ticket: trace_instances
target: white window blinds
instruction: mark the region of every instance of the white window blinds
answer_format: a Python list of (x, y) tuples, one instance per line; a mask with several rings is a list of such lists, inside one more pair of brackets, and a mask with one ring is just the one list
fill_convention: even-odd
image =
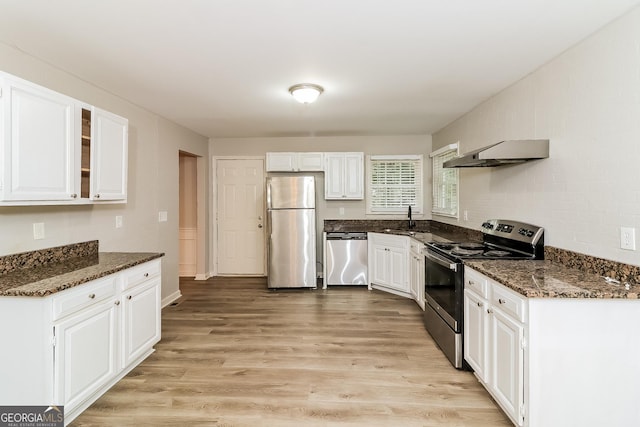
[(410, 205), (415, 213), (422, 213), (423, 187), (423, 157), (419, 155), (407, 155), (403, 156), (369, 156), (368, 181), (368, 211), (372, 213), (405, 213)]
[(458, 192), (459, 184), (458, 169), (453, 168), (444, 168), (443, 163), (448, 160), (452, 159), (458, 155), (458, 144), (451, 144), (443, 148), (432, 153), (431, 154), (433, 170), (433, 196), (432, 213), (434, 214), (458, 218)]

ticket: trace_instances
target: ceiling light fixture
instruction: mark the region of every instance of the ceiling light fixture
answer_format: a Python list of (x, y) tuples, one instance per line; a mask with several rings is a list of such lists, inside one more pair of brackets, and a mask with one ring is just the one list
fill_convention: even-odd
[(290, 87), (289, 91), (294, 98), (299, 102), (305, 104), (312, 103), (316, 101), (319, 96), (324, 90), (321, 86), (315, 84), (305, 83), (297, 84)]

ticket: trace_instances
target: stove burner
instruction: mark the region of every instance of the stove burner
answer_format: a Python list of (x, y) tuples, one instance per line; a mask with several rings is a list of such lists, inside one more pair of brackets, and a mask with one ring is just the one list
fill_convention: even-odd
[(511, 255), (511, 252), (502, 250), (489, 250), (484, 253), (483, 256), (490, 257), (502, 257)]
[(461, 256), (469, 256), (478, 255), (483, 253), (483, 249), (466, 249), (461, 246), (454, 248), (451, 252), (452, 255)]
[(458, 248), (466, 250), (476, 250), (485, 248), (483, 243), (469, 242), (466, 243), (462, 243), (458, 244)]
[(434, 246), (441, 249), (448, 250), (454, 249), (456, 245), (448, 243), (435, 243)]

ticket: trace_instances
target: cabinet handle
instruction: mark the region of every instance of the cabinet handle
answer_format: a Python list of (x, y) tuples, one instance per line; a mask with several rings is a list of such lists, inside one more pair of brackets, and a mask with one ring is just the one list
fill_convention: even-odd
[(126, 297), (128, 298), (126, 299), (131, 300), (132, 298), (132, 296), (130, 295)]
[(118, 300), (116, 300), (115, 303), (116, 306), (120, 305), (120, 301)]
[(472, 280), (468, 280), (468, 284), (472, 286), (476, 285), (474, 284), (476, 283)]
[(489, 309), (487, 309), (487, 313), (490, 314), (494, 313), (493, 312), (493, 310)]
[(95, 298), (95, 294), (91, 293), (93, 294), (89, 294), (88, 296), (90, 299), (94, 299)]
[(258, 224), (258, 228), (263, 228), (263, 225), (262, 224)]
[(77, 199), (77, 194), (73, 193), (75, 194), (71, 194), (71, 198), (75, 199), (76, 197)]
[(96, 194), (94, 197), (97, 199), (100, 198), (100, 194)]
[(149, 275), (149, 273), (144, 273), (144, 277), (148, 277)]
[(502, 299), (498, 299), (499, 304), (504, 304), (506, 301)]
[(477, 306), (480, 307), (482, 307), (482, 303), (481, 302), (477, 302)]

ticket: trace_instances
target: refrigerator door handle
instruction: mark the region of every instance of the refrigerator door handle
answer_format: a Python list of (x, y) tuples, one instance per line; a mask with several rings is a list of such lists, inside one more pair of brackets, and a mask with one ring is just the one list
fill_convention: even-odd
[(269, 181), (267, 181), (266, 186), (266, 199), (267, 209), (271, 209), (271, 185)]

